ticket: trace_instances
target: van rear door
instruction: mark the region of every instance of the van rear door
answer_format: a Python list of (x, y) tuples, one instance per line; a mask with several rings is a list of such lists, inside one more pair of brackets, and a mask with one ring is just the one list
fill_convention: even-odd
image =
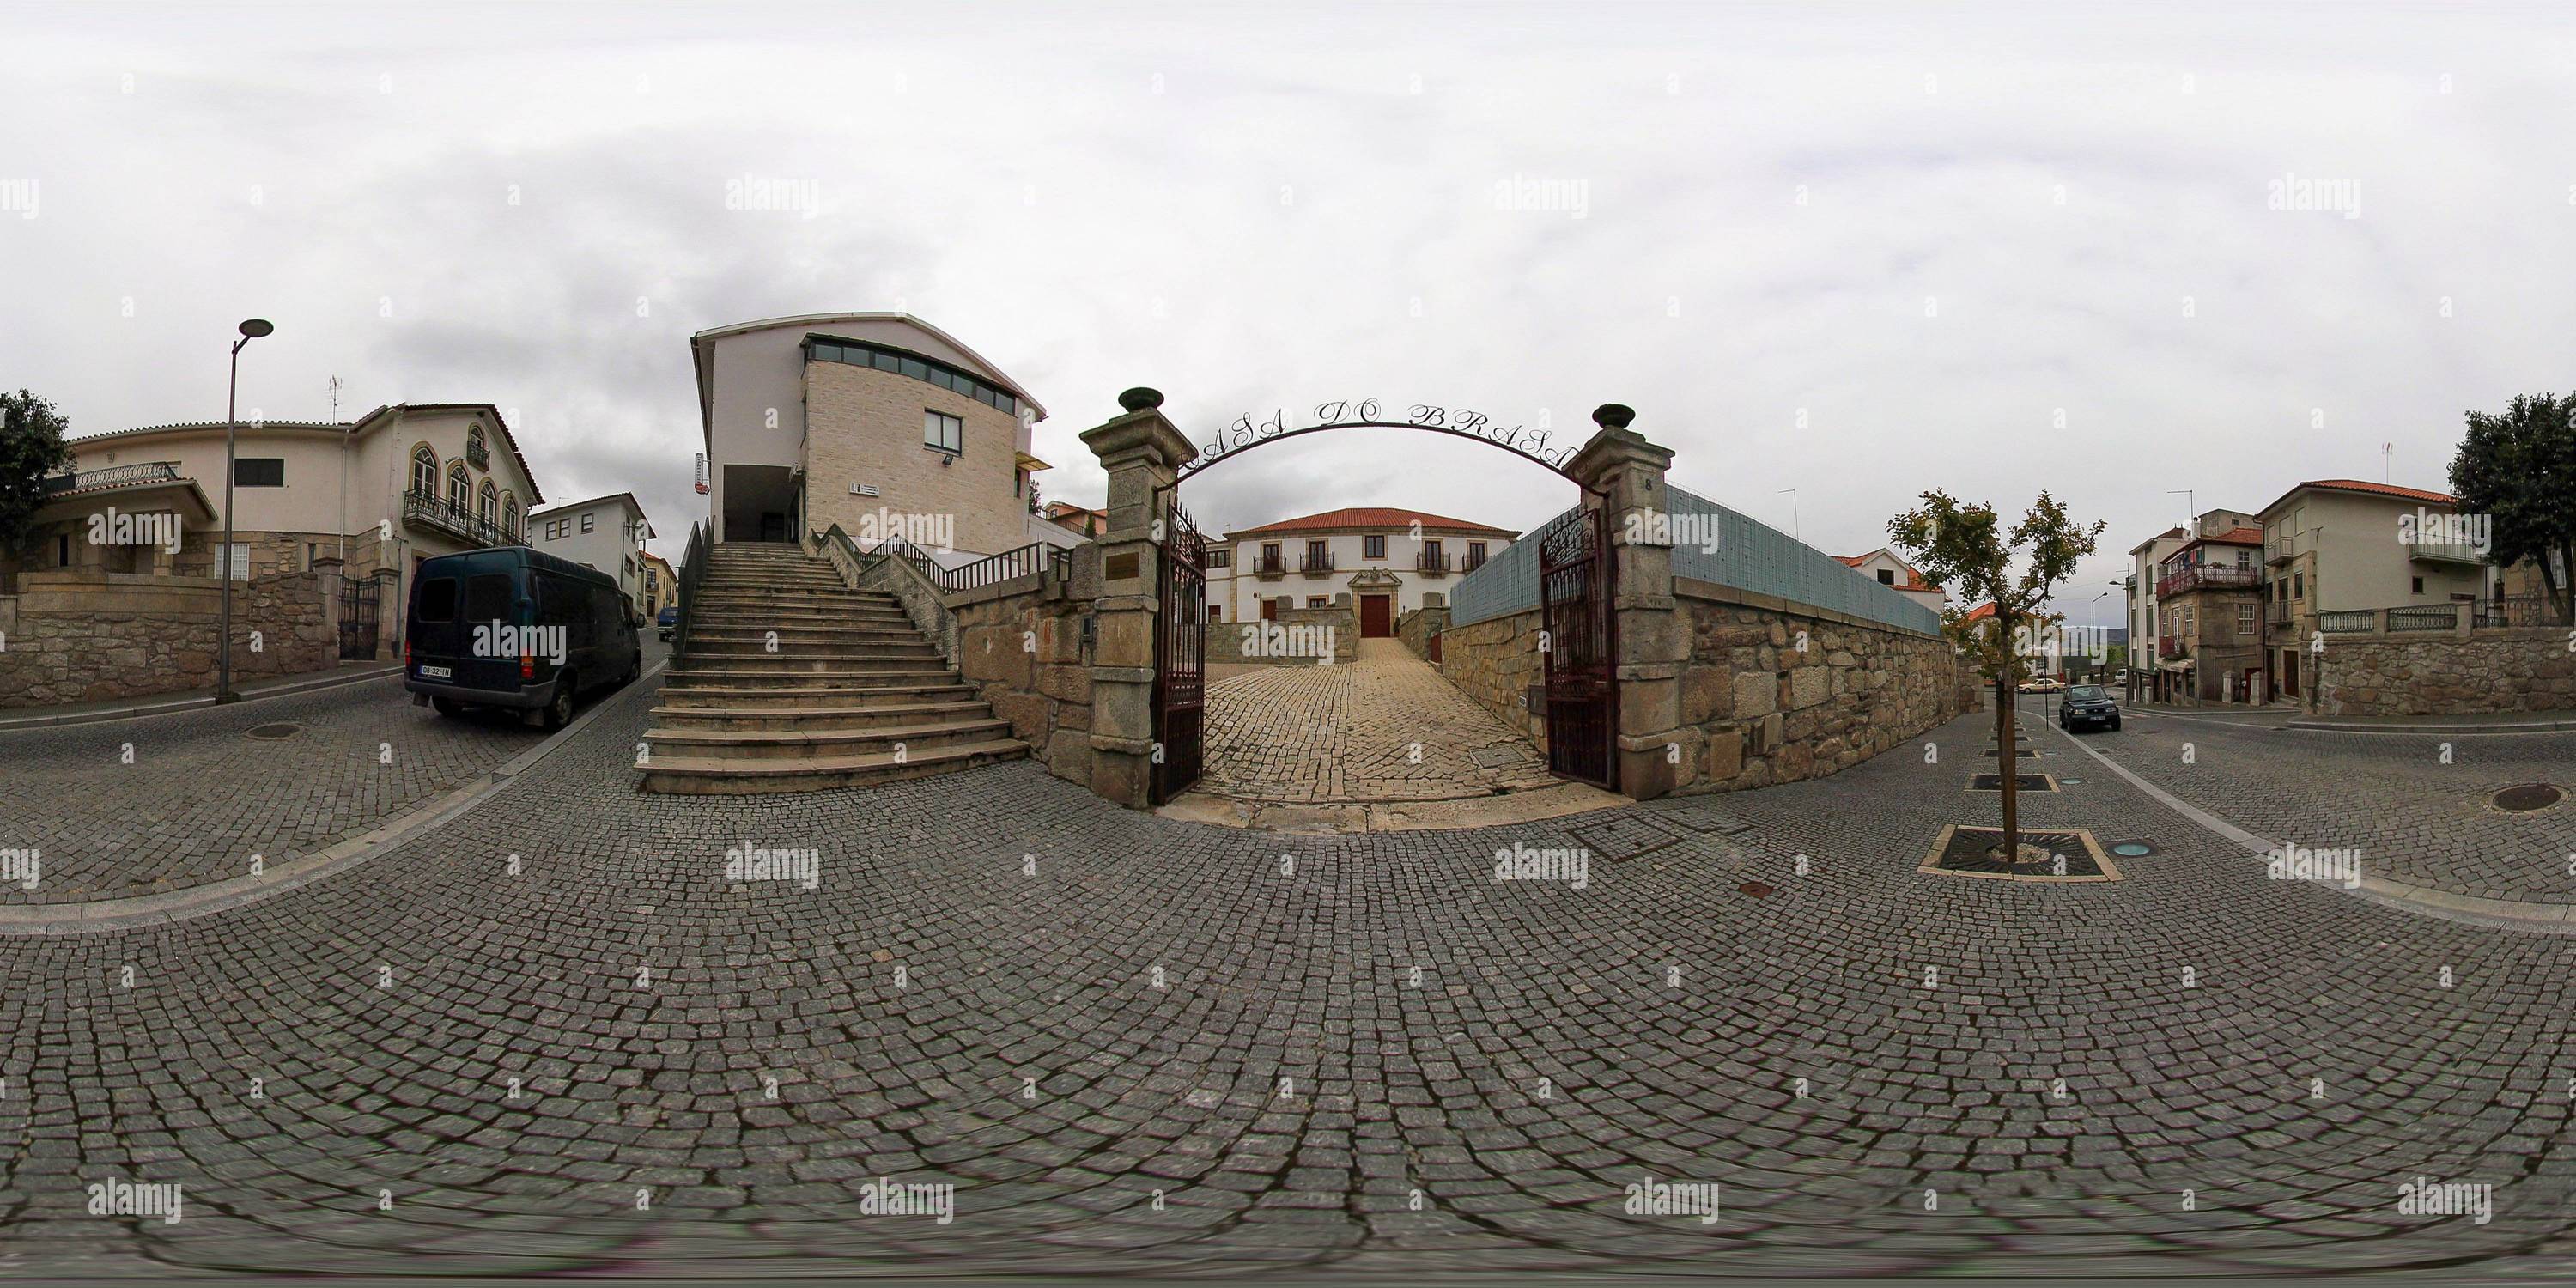
[(456, 670), (462, 653), (458, 616), (462, 589), (456, 568), (444, 563), (424, 564), (417, 576), (405, 629), (412, 666), (411, 678), (438, 683), (463, 683)]
[(477, 560), (462, 579), (460, 622), (465, 647), (458, 661), (458, 682), (468, 688), (514, 692), (524, 686), (520, 668), (521, 650), (529, 646), (522, 628), (528, 616), (519, 591), (520, 569), (498, 559)]

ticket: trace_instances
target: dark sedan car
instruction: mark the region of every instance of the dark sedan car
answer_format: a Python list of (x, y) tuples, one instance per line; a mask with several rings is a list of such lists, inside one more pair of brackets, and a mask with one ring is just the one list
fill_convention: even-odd
[(2100, 685), (2086, 684), (2072, 687), (2065, 693), (2058, 710), (2058, 724), (2070, 732), (2087, 727), (2106, 727), (2115, 731), (2121, 728), (2122, 714), (2107, 688)]
[(679, 619), (678, 608), (674, 605), (660, 609), (656, 622), (659, 638), (666, 642), (672, 638)]

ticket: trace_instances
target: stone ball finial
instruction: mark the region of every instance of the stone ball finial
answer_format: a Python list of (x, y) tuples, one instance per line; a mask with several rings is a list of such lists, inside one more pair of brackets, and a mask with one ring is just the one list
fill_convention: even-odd
[(1626, 429), (1636, 416), (1633, 409), (1622, 404), (1608, 403), (1597, 408), (1592, 415), (1593, 422), (1603, 427), (1613, 429)]
[(1126, 390), (1118, 396), (1118, 402), (1126, 411), (1134, 412), (1161, 407), (1165, 397), (1160, 391), (1147, 387), (1135, 387)]

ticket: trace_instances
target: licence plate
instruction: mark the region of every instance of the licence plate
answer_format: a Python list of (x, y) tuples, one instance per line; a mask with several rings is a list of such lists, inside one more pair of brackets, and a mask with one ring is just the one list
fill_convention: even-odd
[(443, 680), (452, 679), (452, 668), (441, 666), (423, 665), (418, 668), (419, 678), (438, 679)]

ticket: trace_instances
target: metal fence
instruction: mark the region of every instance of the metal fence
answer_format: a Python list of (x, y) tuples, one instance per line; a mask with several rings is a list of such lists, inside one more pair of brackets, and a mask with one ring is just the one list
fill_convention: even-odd
[(866, 549), (865, 554), (886, 554), (911, 564), (924, 578), (947, 594), (980, 588), (1018, 577), (1045, 573), (1062, 577), (1070, 574), (1071, 549), (1040, 541), (949, 569), (898, 535)]
[[(1668, 487), (1675, 575), (1778, 598), (1924, 634), (1940, 632), (1939, 613), (1790, 536), (1680, 488)], [(1524, 539), (1507, 546), (1457, 583), (1451, 596), (1452, 628), (1538, 607), (1540, 597), (1535, 543)], [(1535, 533), (1564, 517), (1562, 513), (1531, 529)]]

